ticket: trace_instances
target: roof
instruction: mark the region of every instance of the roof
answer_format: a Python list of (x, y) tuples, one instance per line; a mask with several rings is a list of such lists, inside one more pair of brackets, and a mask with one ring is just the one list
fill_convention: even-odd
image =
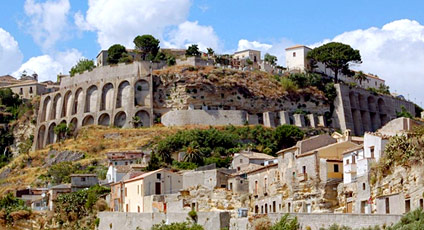
[(256, 164), (253, 164), (251, 163), (249, 164), (241, 169), (241, 170), (236, 172), (236, 173), (232, 174), (235, 176), (248, 173), (250, 172), (258, 169), (264, 167), (264, 166)]
[(95, 174), (72, 174), (69, 176), (74, 177), (97, 177), (97, 175)]
[(0, 76), (0, 81), (3, 82), (19, 82), (19, 80), (9, 75), (3, 75), (5, 76)]
[(293, 150), (298, 149), (298, 146), (293, 146), (279, 151), (278, 150), (277, 155), (279, 155), (286, 152), (290, 150)]
[(308, 49), (312, 49), (304, 45), (294, 45), (296, 46), (292, 46), (285, 49), (286, 50), (288, 50), (300, 48), (304, 47)]
[[(349, 141), (344, 141), (346, 142), (338, 142), (327, 145), (310, 151), (308, 152), (297, 155), (296, 157), (302, 157), (314, 154), (324, 149), (334, 146), (342, 144), (349, 142), (355, 145), (358, 145), (354, 143)], [(339, 160), (337, 159), (336, 159), (334, 160)]]
[(133, 181), (142, 180), (146, 177), (154, 174), (161, 171), (165, 170), (167, 170), (163, 168), (161, 169), (160, 169), (144, 173), (140, 175), (124, 181), (122, 182), (126, 183), (133, 182)]
[(140, 164), (133, 164), (129, 165), (119, 165), (113, 166), (116, 170), (117, 173), (127, 173), (137, 168), (142, 168), (144, 167)]
[(50, 188), (51, 189), (71, 189), (71, 185), (69, 184), (59, 184), (61, 185), (57, 185)]
[(233, 54), (236, 54), (250, 51), (259, 52), (261, 52), (259, 50), (247, 49), (245, 50), (237, 51)]
[(363, 149), (363, 145), (358, 145), (360, 146), (356, 146), (348, 149), (343, 152), (343, 155), (350, 153), (357, 150)]
[(278, 163), (272, 163), (274, 164), (270, 164), (265, 166), (261, 166), (261, 167), (250, 171), (245, 174), (250, 174), (261, 170), (269, 168), (278, 167)]
[(249, 152), (245, 151), (244, 152), (240, 152), (239, 155), (241, 155), (249, 159), (261, 159), (268, 160), (275, 159), (275, 157), (262, 153), (247, 151)]
[(27, 80), (25, 81), (19, 81), (10, 85), (2, 87), (5, 88), (7, 88), (16, 87), (30, 85), (45, 85), (34, 80)]

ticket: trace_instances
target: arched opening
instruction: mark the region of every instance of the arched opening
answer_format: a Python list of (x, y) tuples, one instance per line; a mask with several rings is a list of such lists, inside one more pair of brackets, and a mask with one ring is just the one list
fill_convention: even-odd
[(97, 93), (97, 86), (93, 85), (87, 89), (87, 92), (85, 104), (85, 108), (84, 112), (92, 112), (96, 111)]
[(71, 131), (72, 135), (75, 135), (76, 131), (78, 127), (78, 119), (76, 118), (74, 118), (70, 121), (69, 126), (69, 127)]
[(135, 105), (138, 106), (143, 106), (150, 105), (150, 99), (149, 94), (150, 96), (150, 90), (149, 83), (145, 80), (140, 80), (136, 82), (134, 87), (135, 97)]
[(106, 114), (103, 114), (99, 117), (98, 124), (104, 126), (109, 126), (110, 124), (110, 118), (109, 114), (105, 113)]
[(62, 109), (61, 117), (63, 117), (70, 116), (72, 114), (70, 113), (72, 106), (72, 95), (71, 91), (69, 91), (65, 94)]
[(62, 102), (62, 99), (60, 94), (57, 94), (54, 98), (53, 102), (53, 106), (51, 115), (51, 119), (59, 119), (60, 117), (60, 106)]
[(357, 108), (357, 104), (355, 99), (356, 99), (354, 92), (350, 92), (349, 95), (350, 105), (352, 109), (355, 108)]
[(77, 108), (79, 108), (79, 107), (83, 105), (83, 93), (82, 88), (79, 88), (76, 92), (75, 94), (73, 108), (72, 115), (74, 115), (78, 113), (80, 113), (78, 112), (82, 110)]
[(371, 96), (369, 96), (367, 100), (368, 104), (368, 108), (370, 112), (376, 112), (375, 98)]
[(56, 136), (54, 132), (54, 127), (55, 129), (56, 125), (57, 124), (53, 123), (49, 126), (47, 137), (47, 140), (46, 145), (54, 143), (56, 140)]
[(119, 127), (121, 128), (125, 126), (126, 122), (126, 113), (124, 112), (120, 112), (115, 115), (114, 124), (114, 126)]
[(108, 83), (104, 85), (102, 91), (101, 106), (101, 110), (109, 110), (113, 109), (113, 100), (114, 92), (113, 85), (110, 83)]
[(139, 110), (135, 115), (136, 119), (133, 119), (133, 123), (134, 127), (150, 127), (150, 117), (149, 113), (143, 110)]
[(125, 81), (121, 83), (118, 88), (118, 93), (117, 97), (116, 108), (123, 108), (121, 107), (127, 108), (130, 101), (131, 96), (130, 93), (130, 85), (128, 81)]
[(354, 124), (354, 131), (356, 135), (362, 135), (363, 133), (363, 128), (362, 124), (361, 115), (360, 111), (356, 109), (352, 109), (351, 112), (352, 112), (352, 116)]
[(42, 122), (48, 120), (48, 114), (51, 110), (51, 99), (49, 95), (47, 98), (45, 98), (43, 105), (43, 109), (41, 117), (41, 120)]
[(44, 147), (44, 141), (46, 128), (43, 124), (42, 127), (41, 125), (38, 131), (37, 140), (37, 149), (40, 149)]
[(384, 114), (386, 113), (386, 109), (384, 100), (381, 98), (379, 98), (377, 104), (378, 102), (378, 109), (380, 114)]
[(361, 94), (358, 95), (358, 100), (359, 106), (361, 110), (367, 110), (367, 105), (365, 97)]
[(93, 116), (89, 115), (85, 117), (82, 122), (82, 126), (86, 126), (95, 124), (94, 123), (94, 119)]

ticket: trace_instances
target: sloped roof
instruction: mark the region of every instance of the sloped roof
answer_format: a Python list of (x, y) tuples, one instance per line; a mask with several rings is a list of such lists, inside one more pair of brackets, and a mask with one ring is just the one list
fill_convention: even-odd
[(274, 159), (276, 158), (267, 154), (255, 152), (247, 151), (243, 151), (245, 152), (240, 152), (239, 155), (241, 155), (249, 159), (260, 159), (269, 160)]

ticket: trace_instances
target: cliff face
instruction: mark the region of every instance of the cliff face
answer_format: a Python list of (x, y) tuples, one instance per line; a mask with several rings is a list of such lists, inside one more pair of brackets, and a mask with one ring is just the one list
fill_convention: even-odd
[(273, 76), (262, 72), (247, 72), (223, 69), (217, 69), (213, 67), (191, 67), (177, 66), (154, 72), (155, 86), (155, 94), (154, 103), (155, 109), (163, 113), (173, 109), (188, 109), (190, 105), (193, 109), (201, 109), (206, 105), (209, 109), (244, 110), (252, 114), (270, 111), (293, 111), (300, 109), (310, 112), (321, 114), (329, 110), (329, 106), (325, 104), (325, 97), (322, 92), (312, 87), (291, 92), (285, 91), (278, 81), (273, 78)]

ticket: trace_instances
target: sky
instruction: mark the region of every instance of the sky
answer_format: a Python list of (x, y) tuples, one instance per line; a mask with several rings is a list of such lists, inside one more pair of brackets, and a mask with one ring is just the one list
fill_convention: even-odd
[(423, 107), (424, 101), (424, 24), (424, 1), (416, 0), (403, 1), (395, 0), (365, 0), (347, 1), (325, 0), (320, 1), (310, 0), (287, 1), (283, 0), (99, 0), (0, 0), (0, 75), (10, 74), (17, 77), (25, 70), (29, 73), (37, 72), (40, 80), (56, 80), (57, 73), (67, 74), (70, 68), (82, 58), (95, 59), (99, 51), (117, 43), (133, 48), (132, 41), (136, 35), (151, 34), (160, 39), (162, 48), (184, 48), (191, 44), (198, 44), (202, 51), (211, 46), (217, 53), (231, 53), (238, 50), (249, 49), (257, 49), (277, 56), (279, 64), (285, 66), (285, 48), (298, 44), (314, 47), (333, 41), (342, 42), (360, 50), (363, 63), (353, 68), (369, 73), (375, 74), (384, 79), (392, 92), (401, 94)]

